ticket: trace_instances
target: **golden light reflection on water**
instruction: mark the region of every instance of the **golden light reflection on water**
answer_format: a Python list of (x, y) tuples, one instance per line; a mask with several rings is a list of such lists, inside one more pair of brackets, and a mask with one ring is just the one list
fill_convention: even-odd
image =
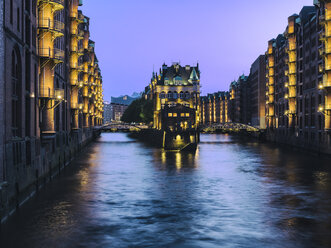
[(84, 187), (88, 184), (89, 180), (89, 171), (88, 169), (84, 169), (82, 170), (81, 170), (78, 174), (80, 178), (80, 184), (83, 188)]
[(182, 166), (182, 159), (181, 152), (177, 152), (175, 158), (175, 160), (177, 171), (181, 171), (180, 170)]
[(155, 156), (157, 162), (161, 160), (162, 168), (163, 169), (167, 169), (175, 167), (177, 171), (179, 171), (186, 167), (189, 168), (193, 168), (198, 167), (197, 162), (199, 158), (199, 151), (197, 148), (196, 152), (175, 152), (162, 150), (162, 151), (154, 153), (154, 158)]
[(318, 171), (314, 173), (314, 176), (317, 188), (322, 189), (327, 188), (329, 180), (329, 173), (320, 171)]

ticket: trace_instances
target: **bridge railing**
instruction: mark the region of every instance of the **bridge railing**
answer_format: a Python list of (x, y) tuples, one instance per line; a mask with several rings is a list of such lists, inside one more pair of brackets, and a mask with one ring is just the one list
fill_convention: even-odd
[(202, 125), (200, 128), (201, 130), (206, 132), (210, 132), (218, 130), (227, 131), (242, 131), (242, 130), (250, 132), (258, 132), (261, 130), (257, 128), (246, 124), (229, 122), (230, 123), (217, 123), (206, 125)]

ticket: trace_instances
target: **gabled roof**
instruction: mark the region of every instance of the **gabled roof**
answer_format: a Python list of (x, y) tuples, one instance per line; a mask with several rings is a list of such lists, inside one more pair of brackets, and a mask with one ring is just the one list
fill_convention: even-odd
[(198, 68), (198, 66), (194, 67), (188, 66), (182, 66), (178, 63), (173, 63), (171, 66), (163, 65), (162, 68), (160, 75), (160, 78), (155, 77), (153, 78), (157, 80), (157, 85), (165, 85), (169, 83), (172, 84), (176, 80), (180, 81), (185, 85), (193, 85), (194, 83), (199, 84), (200, 72)]

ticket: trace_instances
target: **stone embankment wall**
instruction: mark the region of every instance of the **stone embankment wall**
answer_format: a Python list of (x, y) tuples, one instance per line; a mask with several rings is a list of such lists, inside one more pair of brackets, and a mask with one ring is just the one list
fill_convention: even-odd
[[(41, 188), (50, 181), (75, 159), (78, 153), (91, 142), (97, 138), (100, 134), (100, 130), (93, 128), (85, 128), (87, 129), (75, 131), (69, 134), (65, 133), (57, 133), (55, 138), (49, 139), (22, 141), (16, 142), (15, 145), (11, 144), (7, 145), (6, 149), (7, 159), (5, 160), (6, 174), (6, 180), (0, 184), (0, 217), (1, 223), (5, 222), (18, 208), (28, 200)], [(13, 149), (17, 148), (22, 151), (20, 157), (26, 158), (26, 150), (27, 146), (31, 147), (34, 151), (31, 153), (36, 155), (28, 160), (26, 159), (19, 159), (15, 161), (12, 160)]]

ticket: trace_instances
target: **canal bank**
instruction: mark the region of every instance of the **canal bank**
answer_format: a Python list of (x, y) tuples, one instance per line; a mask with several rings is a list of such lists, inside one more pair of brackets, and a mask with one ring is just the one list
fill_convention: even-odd
[(308, 133), (302, 134), (293, 131), (289, 132), (285, 130), (267, 130), (265, 133), (265, 140), (281, 145), (286, 145), (286, 146), (301, 150), (319, 154), (331, 155), (331, 135), (324, 135), (323, 133), (319, 133), (319, 137), (312, 135), (308, 135)]
[[(49, 182), (74, 160), (79, 153), (91, 142), (101, 135), (100, 129), (96, 127), (79, 130), (75, 130), (68, 134), (59, 132), (53, 136), (49, 136), (38, 141), (30, 141), (31, 142), (38, 142), (40, 145), (33, 145), (40, 148), (36, 151), (36, 155), (29, 165), (25, 160), (17, 162), (7, 158), (6, 165), (6, 178), (7, 180), (0, 184), (0, 223), (3, 223), (25, 203), (39, 190)], [(26, 141), (21, 141), (22, 145), (19, 147), (22, 152), (26, 150)], [(6, 151), (12, 152), (10, 149), (14, 146), (8, 146)]]

